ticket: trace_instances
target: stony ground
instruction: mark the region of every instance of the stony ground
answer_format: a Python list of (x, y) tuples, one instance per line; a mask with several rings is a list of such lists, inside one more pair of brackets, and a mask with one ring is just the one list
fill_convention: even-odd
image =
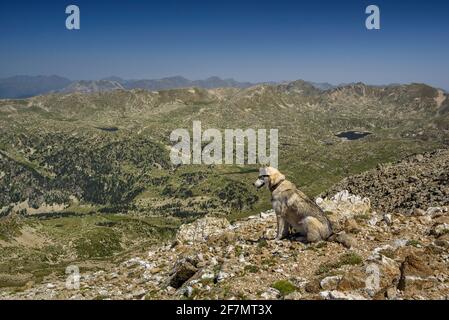
[(342, 191), (330, 198), (316, 200), (330, 218), (337, 233), (336, 240), (305, 245), (293, 237), (279, 241), (273, 240), (276, 226), (274, 213), (270, 211), (246, 218), (231, 224), (224, 218), (206, 217), (180, 227), (175, 241), (147, 248), (107, 266), (102, 271), (88, 272), (81, 270), (79, 289), (73, 287), (73, 277), (63, 278), (48, 276), (39, 286), (32, 283), (18, 290), (1, 289), (0, 299), (449, 299), (449, 213), (447, 207), (433, 207), (415, 210), (409, 214), (392, 211), (386, 214), (373, 211), (369, 199), (352, 195), (347, 191)]
[(386, 164), (378, 165), (376, 169), (370, 170), (358, 175), (352, 176), (344, 179), (328, 191), (328, 194), (332, 194), (341, 190), (348, 190), (352, 193), (367, 196), (371, 199), (373, 207), (380, 211), (386, 212), (393, 211), (399, 211), (405, 213), (410, 213), (416, 208), (425, 210), (428, 206), (449, 205), (449, 150), (442, 149), (431, 152), (410, 156), (394, 164)]

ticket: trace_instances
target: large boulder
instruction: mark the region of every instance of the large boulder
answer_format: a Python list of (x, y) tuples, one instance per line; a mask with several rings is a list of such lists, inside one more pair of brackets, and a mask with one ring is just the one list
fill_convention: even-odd
[(402, 291), (407, 291), (411, 292), (414, 290), (426, 290), (431, 288), (435, 286), (438, 281), (433, 275), (433, 270), (429, 266), (424, 259), (429, 259), (429, 257), (421, 257), (416, 254), (411, 254), (406, 257), (404, 261), (401, 265), (401, 277), (398, 285), (398, 289)]
[(179, 230), (176, 236), (176, 240), (180, 243), (188, 243), (203, 242), (208, 241), (210, 237), (215, 236), (224, 232), (230, 225), (229, 221), (224, 218), (209, 217), (205, 217), (195, 221), (191, 223), (182, 225)]

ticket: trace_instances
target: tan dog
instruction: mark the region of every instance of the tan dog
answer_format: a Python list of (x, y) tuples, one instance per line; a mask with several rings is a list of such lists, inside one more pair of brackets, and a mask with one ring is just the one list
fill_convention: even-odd
[(307, 242), (315, 242), (329, 238), (332, 233), (332, 228), (330, 222), (321, 209), (292, 183), (285, 178), (277, 169), (270, 167), (260, 169), (258, 178), (254, 184), (258, 189), (266, 185), (272, 194), (271, 202), (277, 217), (277, 240), (283, 239), (289, 235), (291, 229), (303, 236)]

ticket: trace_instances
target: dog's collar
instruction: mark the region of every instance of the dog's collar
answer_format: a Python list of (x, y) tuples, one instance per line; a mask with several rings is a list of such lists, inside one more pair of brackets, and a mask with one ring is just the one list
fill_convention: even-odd
[(281, 183), (285, 181), (283, 180), (274, 185), (269, 187), (270, 192), (274, 192), (279, 186), (281, 184), (283, 184)]

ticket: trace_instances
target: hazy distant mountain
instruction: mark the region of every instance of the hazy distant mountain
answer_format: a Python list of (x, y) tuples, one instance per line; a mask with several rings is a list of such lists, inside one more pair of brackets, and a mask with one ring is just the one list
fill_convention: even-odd
[[(253, 83), (245, 82), (239, 82), (233, 79), (222, 79), (218, 77), (210, 77), (204, 80), (195, 80), (193, 81), (180, 76), (175, 76), (173, 77), (168, 77), (160, 79), (146, 80), (129, 80), (127, 81), (123, 80), (120, 82), (125, 88), (130, 89), (138, 89), (157, 90), (172, 89), (190, 87), (196, 87), (208, 89), (214, 88), (225, 87), (246, 88), (254, 85)], [(111, 77), (107, 79), (115, 78), (116, 77)]]
[(118, 89), (125, 89), (118, 81), (102, 80), (93, 81), (87, 80), (83, 80), (81, 81), (77, 81), (72, 83), (58, 92), (64, 93), (79, 92), (84, 93), (88, 93), (101, 92), (110, 91)]
[(208, 79), (202, 80), (193, 81), (193, 85), (198, 87), (207, 88), (229, 87), (243, 88), (247, 88), (253, 86), (254, 84), (255, 83), (245, 82), (239, 82), (233, 79), (222, 79), (218, 77), (209, 77)]
[(115, 76), (109, 76), (111, 77), (107, 77), (100, 80), (114, 81), (117, 82), (121, 84), (126, 82), (127, 81), (119, 77)]
[(329, 90), (334, 88), (337, 87), (331, 84), (326, 82), (322, 83), (313, 82), (309, 82), (311, 85), (318, 89), (323, 90)]
[(52, 75), (54, 76), (16, 76), (0, 79), (0, 98), (24, 98), (48, 93), (52, 91), (56, 91), (68, 86), (71, 82), (71, 80), (61, 77)]
[(158, 79), (140, 79), (126, 80), (116, 76), (112, 76), (99, 80), (86, 80), (74, 81), (58, 76), (15, 76), (10, 78), (0, 79), (0, 99), (11, 98), (24, 98), (56, 92), (61, 93), (79, 92), (88, 93), (105, 91), (109, 91), (117, 89), (143, 89), (156, 91), (159, 90), (192, 87), (204, 88), (206, 89), (222, 87), (247, 88), (255, 84), (248, 82), (239, 82), (233, 79), (222, 79), (218, 77), (211, 77), (204, 80), (192, 80), (179, 76), (169, 77)]

